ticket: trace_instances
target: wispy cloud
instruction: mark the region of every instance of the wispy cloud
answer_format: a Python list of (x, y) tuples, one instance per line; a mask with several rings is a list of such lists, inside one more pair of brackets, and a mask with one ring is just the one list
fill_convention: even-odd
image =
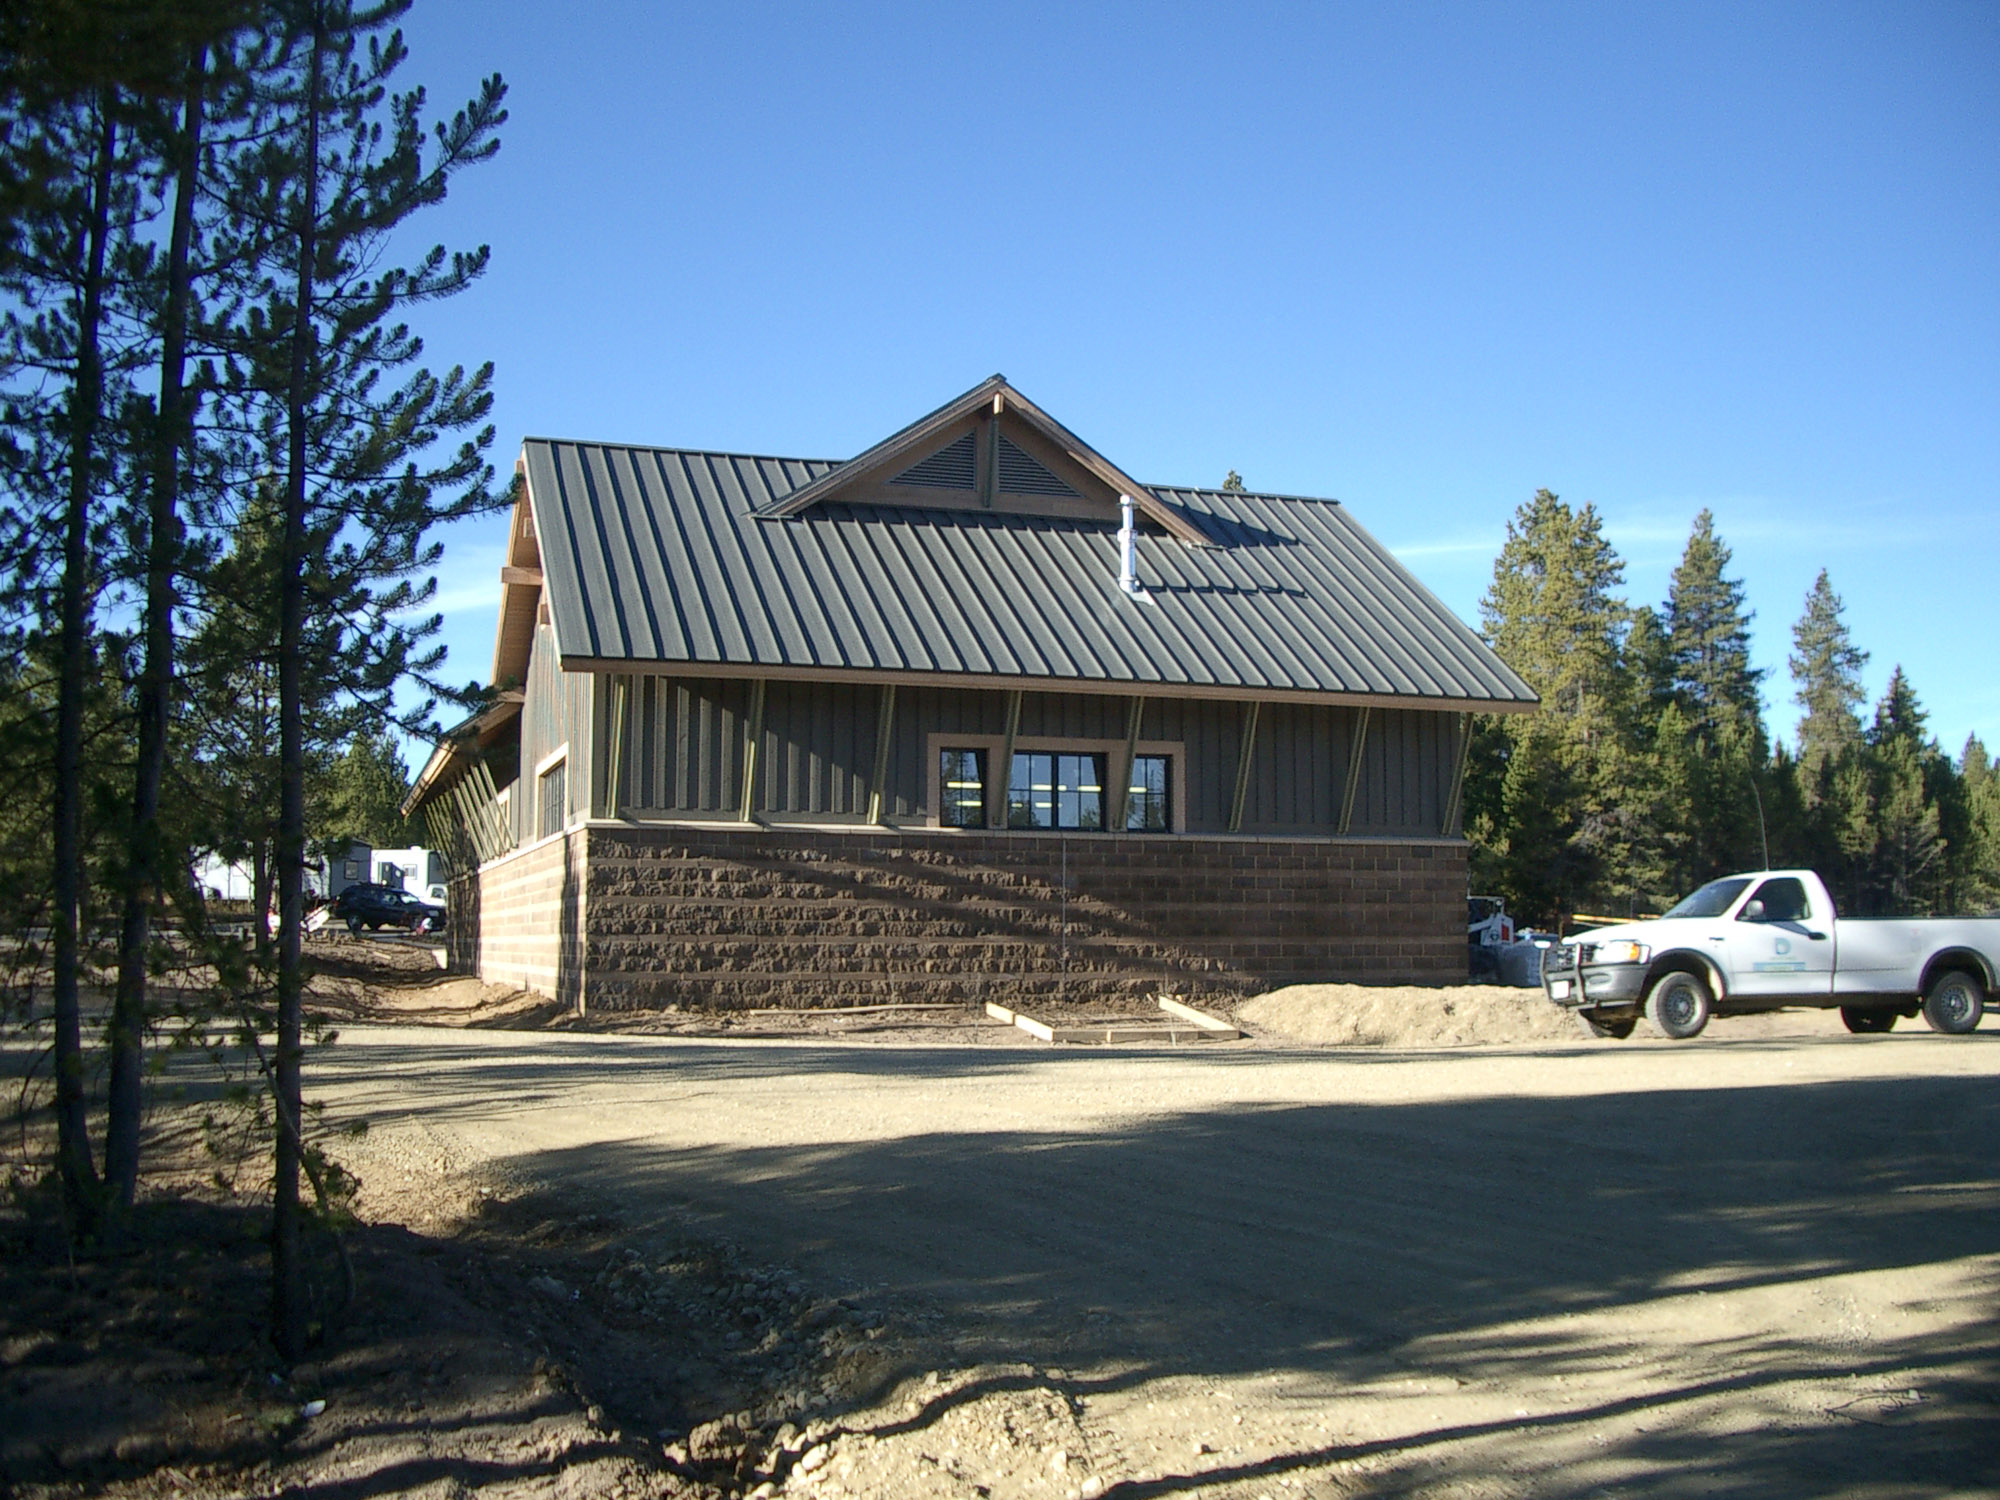
[(1990, 509), (1978, 506), (1963, 514), (1918, 507), (1902, 496), (1842, 502), (1838, 507), (1805, 505), (1796, 500), (1741, 494), (1664, 497), (1605, 518), (1605, 534), (1627, 555), (1641, 555), (1662, 547), (1677, 550), (1684, 546), (1695, 516), (1705, 508), (1715, 515), (1717, 529), (1732, 546), (1772, 543), (1828, 555), (1889, 549), (1904, 550), (1934, 546), (1969, 533), (1992, 532), (1997, 524)]
[(1402, 543), (1389, 543), (1389, 550), (1400, 559), (1469, 555), (1473, 554), (1490, 556), (1497, 555), (1504, 539), (1499, 535), (1487, 534), (1483, 535)]
[(414, 613), (451, 615), (497, 608), (500, 594), (499, 572), (505, 553), (504, 543), (454, 543), (448, 547), (436, 571), (437, 593)]

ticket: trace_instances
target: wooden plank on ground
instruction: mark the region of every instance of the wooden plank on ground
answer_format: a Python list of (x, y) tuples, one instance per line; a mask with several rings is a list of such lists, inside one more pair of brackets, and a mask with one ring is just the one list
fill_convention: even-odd
[(775, 1007), (750, 1009), (737, 1013), (754, 1016), (778, 1016), (831, 1017), (876, 1014), (892, 1012), (929, 1012), (962, 1010), (963, 1005), (953, 1002), (899, 1002), (842, 1007), (808, 1008)]
[(1174, 1012), (1180, 1020), (1155, 1023), (1140, 1021), (1103, 1021), (1066, 1025), (1053, 1025), (1022, 1014), (990, 1000), (983, 1007), (990, 1018), (1011, 1024), (1040, 1040), (1054, 1044), (1107, 1045), (1130, 1043), (1183, 1043), (1232, 1040), (1244, 1035), (1236, 1028), (1184, 1005)]
[(1206, 1031), (1215, 1033), (1218, 1039), (1236, 1039), (1245, 1035), (1237, 1027), (1177, 1000), (1163, 996), (1158, 999), (1159, 1008), (1170, 1014), (1190, 1022)]
[(1063, 1044), (1099, 1045), (1162, 1043), (1176, 1044), (1226, 1040), (1222, 1034), (1192, 1025), (1128, 1023), (1049, 1027), (1048, 1041)]
[(1013, 1022), (1015, 1026), (1042, 1041), (1051, 1042), (1056, 1041), (1056, 1033), (1050, 1026), (1026, 1015), (1015, 1013)]

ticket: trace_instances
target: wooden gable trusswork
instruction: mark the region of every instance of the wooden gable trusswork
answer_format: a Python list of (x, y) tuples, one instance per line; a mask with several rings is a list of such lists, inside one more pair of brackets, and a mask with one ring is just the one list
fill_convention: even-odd
[[(491, 681), (502, 690), (518, 689), (525, 680), (536, 624), (543, 602), (544, 577), (532, 497), (528, 484), (522, 482), (510, 521), (506, 558), (501, 570), (501, 600)], [(526, 463), (517, 461), (516, 472), (525, 479)]]
[(930, 509), (976, 509), (999, 513), (1118, 522), (1120, 495), (1130, 495), (1146, 523), (1184, 542), (1204, 546), (1211, 541), (1196, 519), (1159, 499), (997, 376), (787, 496), (764, 513), (773, 518), (794, 516), (828, 505), (897, 506)]

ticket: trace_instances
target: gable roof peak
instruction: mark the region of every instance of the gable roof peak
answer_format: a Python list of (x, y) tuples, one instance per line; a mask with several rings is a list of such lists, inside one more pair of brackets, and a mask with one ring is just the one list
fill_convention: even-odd
[(1195, 519), (1136, 481), (1024, 395), (999, 372), (759, 512), (770, 519), (792, 516), (844, 495), (865, 482), (891, 477), (930, 456), (955, 427), (1005, 416), (1022, 425), (1114, 494), (1130, 494), (1141, 513), (1182, 541), (1205, 546), (1211, 541)]

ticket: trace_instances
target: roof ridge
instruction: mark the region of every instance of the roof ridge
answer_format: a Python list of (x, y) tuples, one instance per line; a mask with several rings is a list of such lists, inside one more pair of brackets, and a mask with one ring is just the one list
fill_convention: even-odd
[(670, 453), (716, 458), (728, 458), (780, 463), (823, 464), (836, 468), (846, 465), (852, 459), (833, 459), (689, 447), (674, 445), (616, 440), (528, 435), (520, 439), (524, 446), (531, 442)]
[(1240, 497), (1264, 500), (1276, 500), (1315, 504), (1330, 504), (1344, 507), (1345, 503), (1337, 497), (1308, 495), (1283, 492), (1252, 491), (1245, 489), (1230, 490), (1213, 487), (1168, 483), (1152, 484), (1148, 486), (1157, 489), (1209, 496)]
[[(708, 458), (736, 459), (760, 462), (803, 464), (828, 464), (833, 470), (847, 465), (853, 459), (831, 459), (689, 447), (667, 444), (531, 435), (520, 439), (524, 445), (531, 442), (678, 454)], [(1146, 482), (1148, 488), (1209, 496), (1246, 498), (1344, 506), (1345, 502), (1336, 497), (1248, 490), (1226, 490), (1213, 487), (1173, 482)]]

